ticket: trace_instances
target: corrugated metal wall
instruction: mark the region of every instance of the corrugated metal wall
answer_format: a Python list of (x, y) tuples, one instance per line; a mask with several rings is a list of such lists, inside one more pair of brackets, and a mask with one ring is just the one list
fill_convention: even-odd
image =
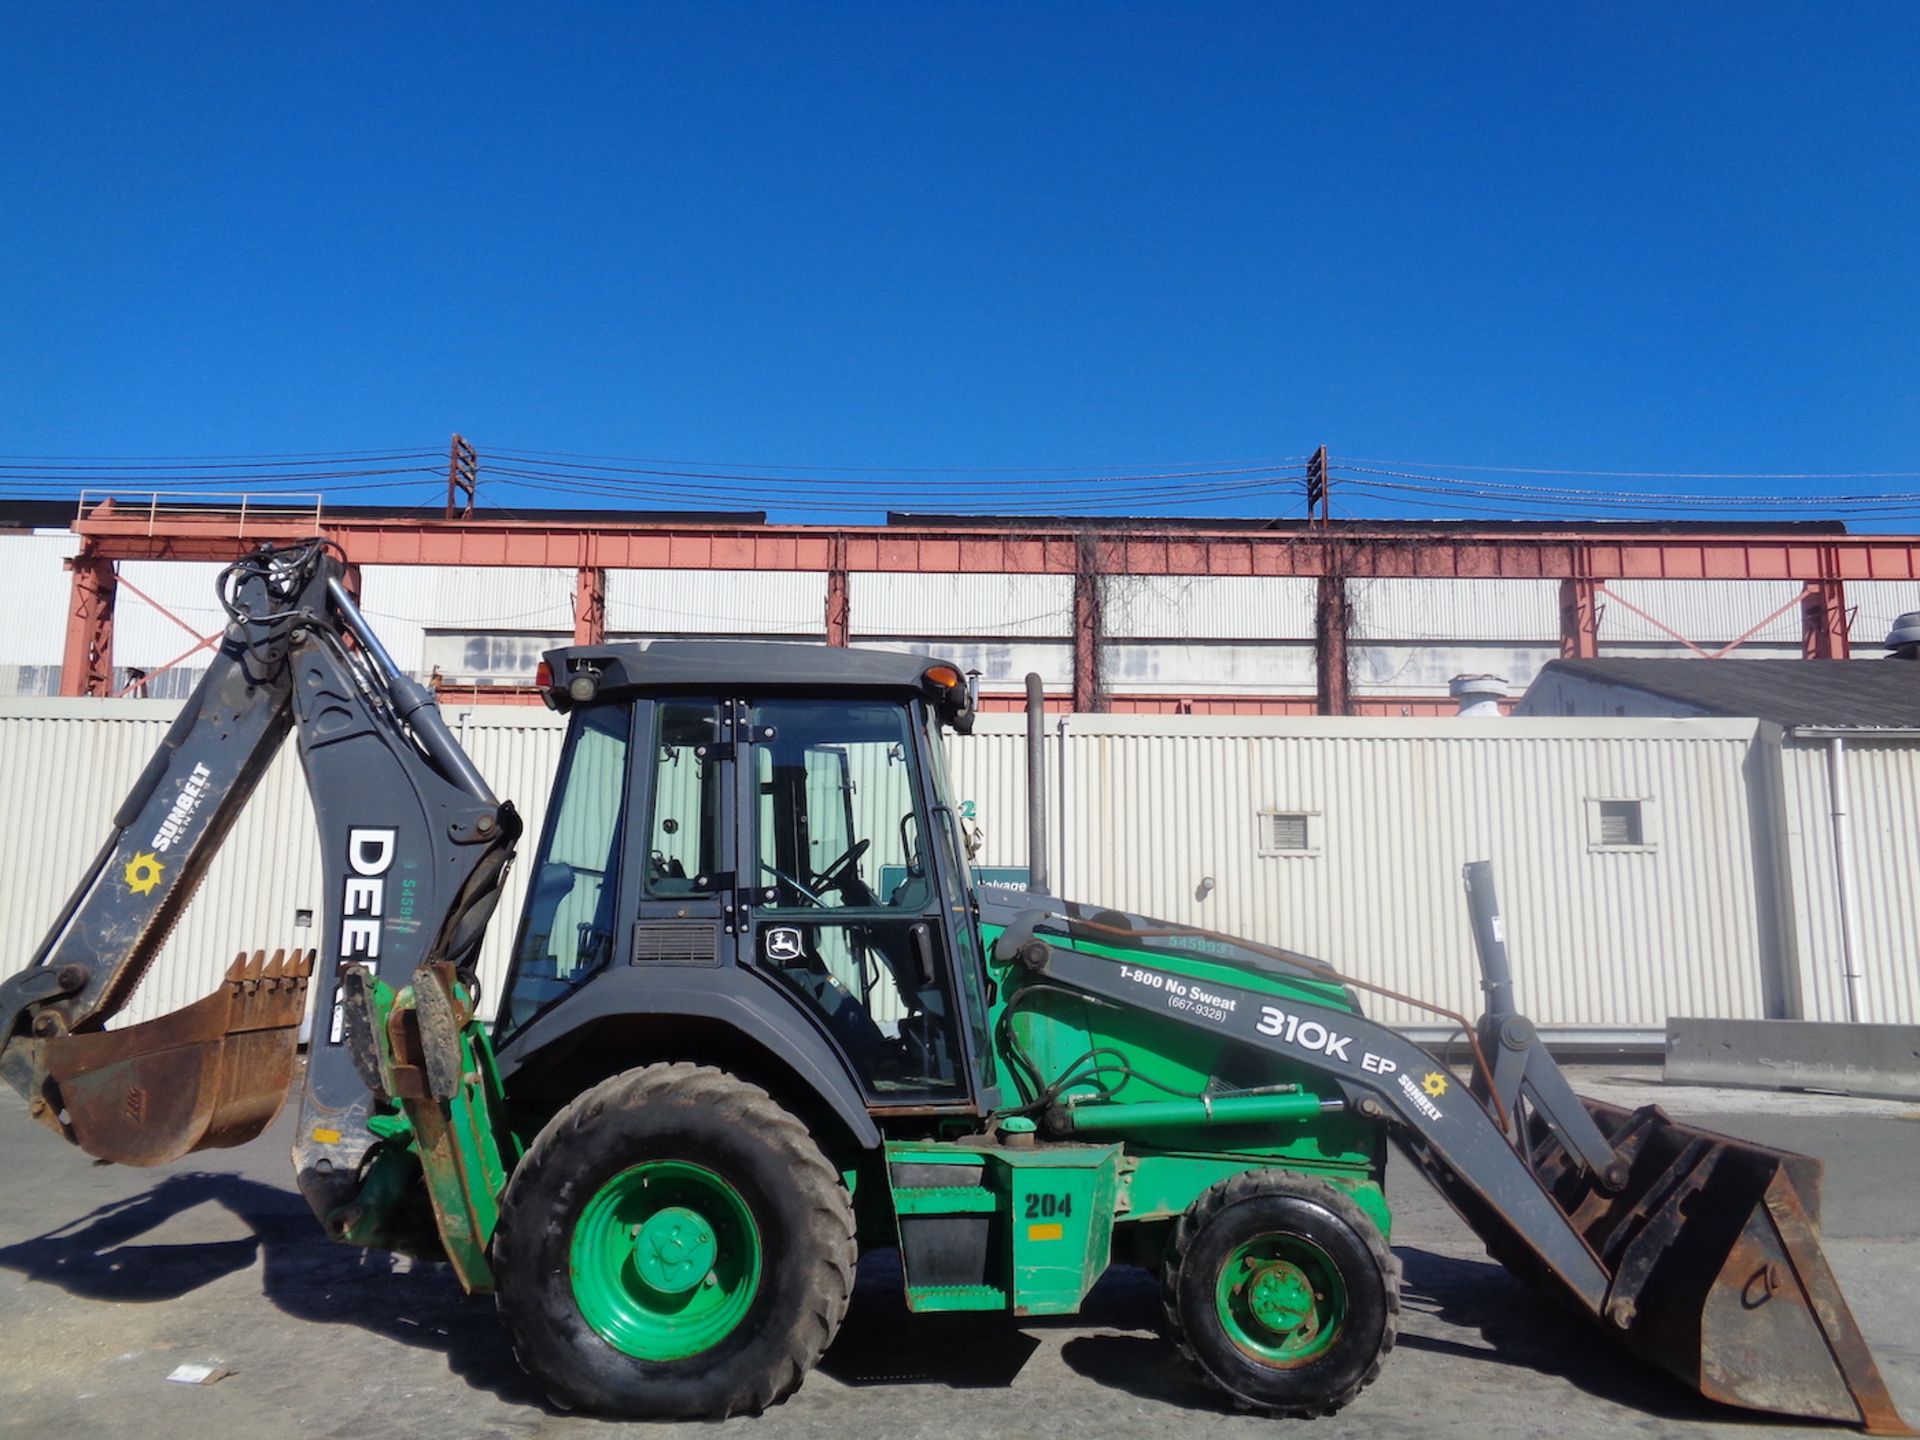
[[(1920, 1024), (1920, 746), (1911, 741), (1848, 740), (1846, 746), (1849, 831), (1859, 923), (1858, 990), (1861, 1020), (1872, 1023)], [(1828, 761), (1824, 741), (1791, 741), (1783, 747), (1783, 772), (1802, 999), (1808, 1019), (1846, 1021), (1840, 915), (1834, 865)]]
[(1472, 645), (1412, 641), (1392, 645), (1353, 643), (1348, 648), (1353, 693), (1370, 697), (1429, 697), (1447, 694), (1451, 679), (1461, 675), (1494, 675), (1507, 682), (1507, 694), (1521, 694), (1546, 663), (1558, 657), (1558, 646)]
[(1508, 579), (1361, 578), (1348, 581), (1352, 636), (1357, 639), (1399, 641), (1438, 637), (1459, 641), (1514, 642), (1537, 641), (1557, 644), (1560, 632), (1559, 582), (1554, 580)]
[(1845, 598), (1852, 612), (1849, 625), (1850, 642), (1865, 657), (1876, 657), (1895, 620), (1901, 614), (1920, 610), (1920, 583), (1908, 581), (1868, 581), (1850, 580), (1845, 583)]
[(1314, 648), (1310, 642), (1296, 641), (1262, 644), (1222, 642), (1135, 641), (1107, 643), (1103, 653), (1103, 675), (1108, 691), (1135, 694), (1173, 693), (1232, 694), (1298, 693), (1311, 698), (1316, 684)]
[(574, 570), (548, 567), (489, 567), (482, 569), (435, 566), (372, 565), (363, 568), (361, 601), (382, 641), (403, 669), (424, 674), (431, 662), (424, 656), (423, 639), (426, 630), (492, 631), (570, 636), (573, 628)]
[[(1312, 697), (1315, 581), (1297, 576), (1112, 575), (1102, 581), (1106, 684), (1115, 693), (1201, 697), (1240, 694)], [(1374, 699), (1437, 697), (1456, 673), (1497, 673), (1518, 693), (1557, 651), (1560, 588), (1554, 580), (1396, 578), (1350, 580), (1352, 676), (1356, 692)], [(468, 684), (524, 679), (541, 649), (572, 634), (574, 571), (562, 568), (368, 566), (364, 576), (364, 603), (392, 653), (410, 671)], [(1028, 669), (1040, 670), (1055, 693), (1071, 687), (1072, 577), (1061, 575), (927, 575), (859, 572), (849, 578), (850, 625), (855, 638), (891, 644), (927, 642), (983, 676), (996, 695), (1015, 692)], [(824, 638), (826, 577), (819, 572), (610, 570), (607, 582), (608, 626), (614, 636), (757, 635)], [(1601, 599), (1603, 653), (1669, 655), (1691, 652), (1626, 607), (1629, 601), (1706, 648), (1729, 642), (1799, 592), (1795, 581), (1615, 580)], [(69, 581), (59, 565), (77, 538), (62, 534), (0, 534), (0, 695), (49, 689), (63, 646)], [(211, 587), (215, 564), (128, 561), (120, 574), (203, 635), (222, 623)], [(192, 645), (188, 633), (128, 590), (119, 602), (114, 656), (123, 684), (131, 667), (153, 671)], [(1920, 582), (1848, 581), (1846, 590), (1856, 654), (1872, 659), (1896, 615), (1920, 607)], [(1799, 647), (1799, 608), (1791, 606), (1748, 642), (1747, 655), (1795, 655)], [(153, 677), (149, 695), (183, 694), (202, 666), (190, 658), (176, 675)]]
[[(1760, 623), (1779, 607), (1788, 606), (1745, 643), (1800, 645), (1803, 622), (1797, 600), (1804, 587), (1797, 581), (1716, 581), (1707, 583), (1685, 580), (1617, 579), (1606, 581), (1606, 589), (1697, 645), (1726, 644)], [(1603, 594), (1597, 601), (1603, 608), (1599, 638), (1603, 647), (1625, 643), (1678, 643), (1654, 624)]]
[(0, 536), (0, 663), (37, 667), (57, 667), (62, 663), (70, 582), (63, 568), (64, 559), (78, 552), (78, 536), (64, 533)]
[(810, 572), (706, 570), (609, 570), (607, 577), (607, 626), (610, 635), (647, 636), (675, 634), (765, 636), (825, 636), (826, 575)]
[(1188, 639), (1237, 640), (1310, 639), (1313, 635), (1317, 582), (1311, 578), (1286, 577), (1143, 575), (1108, 575), (1102, 585), (1103, 619), (1110, 637), (1125, 639)]
[[(1476, 973), (1458, 872), (1471, 859), (1493, 859), (1506, 905), (1522, 1007), (1542, 1024), (1656, 1032), (1670, 1014), (1765, 1016), (1762, 949), (1745, 765), (1757, 728), (1753, 721), (1639, 722), (1629, 726), (1557, 721), (1493, 722), (1083, 716), (1070, 719), (1065, 746), (1066, 861), (1060, 884), (1070, 895), (1315, 953), (1372, 982), (1477, 1014)], [(1020, 744), (1011, 733), (954, 744), (960, 798), (972, 798), (988, 838), (983, 863), (1019, 863), (1024, 851)], [(1595, 849), (1595, 800), (1642, 799), (1652, 844), (1628, 850)], [(1318, 834), (1310, 854), (1260, 855), (1257, 825), (1267, 809), (1308, 813)], [(1431, 1023), (1431, 1017), (1383, 1000), (1377, 1011), (1397, 1024)], [(1001, 717), (984, 717), (980, 729), (1012, 731)]]
[[(1495, 860), (1508, 913), (1523, 1007), (1543, 1024), (1656, 1032), (1670, 1013), (1764, 1016), (1762, 946), (1745, 765), (1755, 737), (1754, 722), (1711, 720), (1644, 722), (1287, 720), (1233, 717), (1076, 716), (1052, 739), (1055, 877), (1067, 894), (1314, 952), (1374, 982), (1474, 1013), (1478, 994), (1458, 867), (1472, 858)], [(17, 964), (40, 937), (177, 708), (170, 702), (10, 701), (0, 705), (0, 805), (14, 818), (0, 870), (0, 954)], [(291, 745), (270, 772), (130, 1013), (141, 1019), (207, 993), (236, 949), (318, 941), (318, 929), (295, 930), (297, 910), (321, 910), (320, 872), (304, 788)], [(956, 801), (985, 834), (980, 864), (1026, 863), (1023, 719), (983, 715), (976, 735), (949, 743)], [(538, 709), (477, 706), (448, 715), (497, 792), (518, 802), (529, 823), (529, 859), (558, 756), (563, 720)], [(1594, 849), (1594, 800), (1641, 799), (1651, 844), (1622, 852)], [(1271, 808), (1310, 814), (1316, 835), (1309, 855), (1260, 854), (1260, 812)], [(483, 957), (489, 1001), (497, 994), (529, 867), (518, 865)], [(1911, 841), (1862, 892), (1898, 884), (1915, 893)], [(1911, 827), (1915, 785), (1887, 797), (1872, 824)], [(1797, 865), (1822, 896), (1817, 844), (1808, 843)], [(1890, 954), (1902, 938), (1889, 919), (1871, 943)], [(1402, 1024), (1429, 1018), (1383, 1001), (1379, 1013)], [(1855, 786), (1864, 798), (1879, 783), (1865, 772)]]
[[(223, 630), (228, 620), (215, 594), (215, 582), (223, 566), (216, 563), (157, 561), (125, 561), (117, 567), (122, 584), (115, 606), (113, 656), (116, 666), (153, 669), (177, 659), (195, 645), (197, 639)], [(189, 670), (205, 669), (205, 652), (182, 663)]]
[[(983, 693), (1010, 695), (1024, 693), (1024, 677), (1029, 673), (1039, 673), (1048, 692), (1055, 694), (1072, 689), (1073, 655), (1070, 641), (1034, 639), (971, 641), (940, 640), (928, 641), (888, 638), (875, 640), (853, 639), (852, 648), (918, 652), (956, 665), (963, 673), (980, 672)], [(1120, 647), (1111, 647), (1109, 657)]]
[[(23, 964), (107, 835), (109, 819), (137, 778), (180, 707), (172, 701), (0, 701), (0, 812), (17, 819), (0, 841), (0, 968)], [(150, 1018), (211, 993), (236, 951), (318, 943), (322, 877), (312, 813), (294, 744), (289, 742), (268, 772), (120, 1023)], [(543, 710), (481, 706), (448, 715), (497, 793), (514, 799), (537, 837), (565, 722)], [(526, 866), (517, 864), (483, 952), (482, 978), (489, 1000), (498, 993), (526, 880)], [(315, 924), (304, 930), (295, 923), (300, 910), (312, 912)]]
[(930, 574), (879, 572), (856, 572), (849, 577), (850, 630), (854, 636), (1046, 637), (1072, 635), (1073, 577), (1062, 575)]

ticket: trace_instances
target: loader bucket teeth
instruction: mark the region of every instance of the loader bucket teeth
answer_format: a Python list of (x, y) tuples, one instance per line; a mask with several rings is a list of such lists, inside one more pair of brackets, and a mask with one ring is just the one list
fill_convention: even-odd
[[(1608, 1194), (1559, 1155), (1536, 1154), (1539, 1177), (1606, 1267), (1612, 1280), (1599, 1318), (1630, 1349), (1712, 1400), (1760, 1411), (1836, 1421), (1882, 1435), (1913, 1435), (1897, 1411), (1821, 1248), (1818, 1227), (1821, 1162), (1676, 1123), (1653, 1105), (1630, 1112), (1586, 1099), (1587, 1110), (1631, 1168), (1625, 1187)], [(1544, 1135), (1535, 1135), (1541, 1153), (1552, 1148)]]
[(218, 991), (180, 1010), (134, 1026), (53, 1037), (44, 1042), (45, 1104), (35, 1111), (45, 1122), (97, 1158), (135, 1166), (159, 1165), (199, 1149), (231, 1147), (253, 1139), (273, 1120), (286, 1096), (292, 1078), (298, 1029), (305, 1010), (314, 956), (313, 950), (237, 955)]

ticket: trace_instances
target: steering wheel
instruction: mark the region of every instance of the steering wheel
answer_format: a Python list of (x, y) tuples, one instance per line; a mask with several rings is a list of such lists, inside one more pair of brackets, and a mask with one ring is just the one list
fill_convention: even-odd
[(810, 890), (793, 877), (762, 860), (761, 869), (785, 884), (806, 901), (815, 906), (825, 908), (825, 902), (820, 895)]
[(844, 872), (848, 871), (871, 847), (872, 842), (870, 838), (859, 840), (835, 860), (823, 869), (815, 873), (814, 880), (822, 889), (837, 888), (845, 877)]

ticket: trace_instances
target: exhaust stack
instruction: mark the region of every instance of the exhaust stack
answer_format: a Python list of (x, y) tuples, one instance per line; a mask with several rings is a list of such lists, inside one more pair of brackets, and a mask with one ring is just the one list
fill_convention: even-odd
[(1039, 674), (1030, 671), (1025, 678), (1027, 731), (1027, 785), (1029, 888), (1032, 893), (1050, 894), (1050, 879), (1048, 871), (1047, 797), (1045, 743), (1044, 684)]

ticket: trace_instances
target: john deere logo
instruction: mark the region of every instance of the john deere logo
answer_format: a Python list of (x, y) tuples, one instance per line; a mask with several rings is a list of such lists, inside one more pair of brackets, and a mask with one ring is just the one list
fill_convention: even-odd
[(165, 867), (152, 852), (139, 852), (127, 862), (124, 872), (124, 880), (131, 893), (144, 895), (151, 893), (158, 884), (164, 872)]
[(788, 961), (800, 959), (803, 953), (801, 931), (792, 927), (774, 927), (764, 931), (766, 956), (772, 961)]

